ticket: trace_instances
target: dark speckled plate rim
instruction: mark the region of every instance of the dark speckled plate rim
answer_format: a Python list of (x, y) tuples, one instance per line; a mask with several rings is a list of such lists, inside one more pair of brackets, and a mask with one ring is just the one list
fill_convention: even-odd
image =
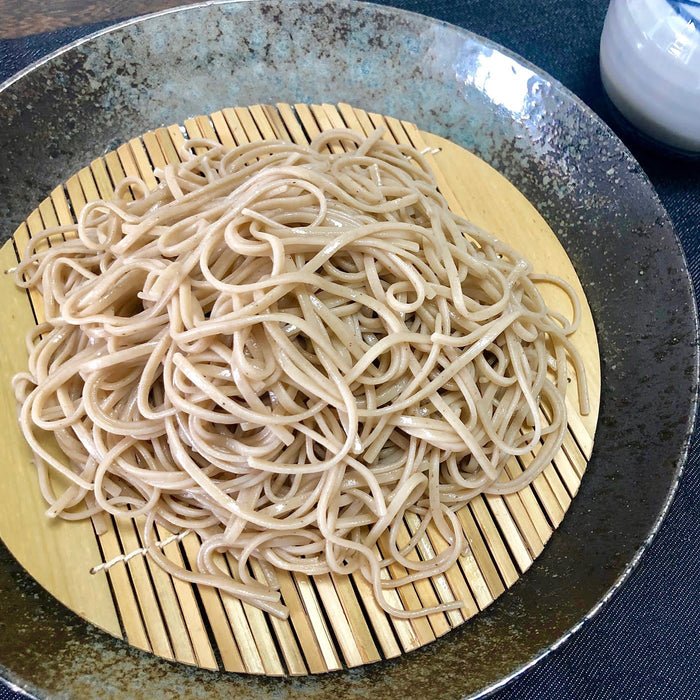
[[(482, 698), (490, 695), (538, 663), (549, 654), (567, 641), (603, 608), (626, 581), (645, 553), (659, 529), (671, 506), (686, 464), (688, 453), (694, 433), (699, 400), (698, 387), (698, 377), (700, 373), (700, 355), (695, 352), (695, 388), (682, 448), (676, 458), (676, 469), (662, 507), (644, 540), (618, 577), (599, 600), (579, 622), (531, 659), (497, 681), (470, 696), (474, 698)], [(381, 6), (387, 11), (431, 21), (479, 42), (485, 47), (499, 52), (551, 83), (563, 96), (579, 107), (587, 119), (601, 129), (629, 160), (638, 166), (637, 161), (609, 126), (576, 95), (548, 73), (518, 54), (495, 42), (463, 27), (415, 12), (392, 6), (353, 0), (357, 4)], [(251, 3), (257, 0), (206, 0), (201, 2), (145, 14), (117, 22), (66, 44), (35, 61), (0, 84), (0, 94), (34, 70), (78, 46), (88, 43), (101, 36), (158, 17), (215, 5), (226, 5), (232, 2)], [(692, 281), (680, 239), (674, 229), (674, 237), (683, 261), (683, 271), (691, 289), (692, 305), (692, 318), (695, 329), (695, 340), (699, 340), (698, 305), (692, 290)], [(0, 677), (14, 692), (29, 697), (26, 682), (0, 662)], [(656, 206), (670, 219), (653, 185), (640, 166), (639, 174), (645, 182)]]

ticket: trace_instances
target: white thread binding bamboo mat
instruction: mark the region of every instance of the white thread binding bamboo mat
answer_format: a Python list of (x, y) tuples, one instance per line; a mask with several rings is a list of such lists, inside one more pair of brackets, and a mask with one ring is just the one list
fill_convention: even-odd
[[(507, 180), (472, 154), (409, 123), (340, 105), (280, 105), (230, 109), (185, 121), (184, 129), (190, 137), (205, 136), (230, 146), (264, 138), (282, 138), (304, 143), (324, 129), (343, 125), (367, 133), (384, 124), (387, 139), (433, 150), (427, 155), (451, 208), (526, 254), (539, 272), (555, 273), (573, 285), (583, 302), (582, 326), (572, 337), (586, 364), (592, 413), (580, 416), (575, 382), (570, 382), (567, 400), (569, 424), (564, 444), (551, 465), (533, 483), (514, 495), (477, 497), (458, 513), (469, 543), (469, 551), (445, 574), (386, 593), (392, 604), (409, 610), (455, 599), (465, 602), (463, 609), (406, 620), (389, 618), (375, 602), (369, 586), (362, 578), (327, 575), (315, 577), (277, 572), (283, 600), (291, 613), (285, 622), (211, 589), (174, 580), (140, 554), (96, 574), (89, 574), (93, 566), (139, 549), (143, 545), (133, 522), (118, 522), (98, 537), (91, 523), (48, 520), (29, 451), (17, 427), (15, 398), (10, 386), (11, 377), (26, 366), (25, 332), (42, 319), (42, 299), (15, 287), (10, 274), (0, 275), (2, 339), (0, 355), (0, 418), (6, 434), (0, 449), (2, 484), (0, 491), (0, 535), (14, 556), (41, 585), (72, 610), (113, 635), (160, 656), (206, 668), (269, 675), (317, 673), (379, 661), (424, 646), (485, 608), (527, 570), (557, 527), (577, 491), (592, 449), (600, 396), (600, 367), (595, 330), (582, 288), (560, 243), (534, 208)], [(29, 235), (73, 220), (87, 201), (110, 197), (114, 183), (132, 174), (155, 186), (153, 167), (177, 160), (177, 147), (186, 136), (178, 125), (147, 133), (90, 164), (53, 191), (26, 220), (0, 252), (2, 271), (15, 267)], [(160, 530), (166, 554), (182, 564), (197, 554), (198, 542), (192, 533), (180, 541)], [(445, 545), (435, 530), (429, 528), (419, 547), (427, 554)], [(548, 303), (569, 313), (568, 303), (545, 285), (540, 290)], [(513, 459), (507, 469), (512, 477), (521, 471), (523, 460)], [(419, 523), (407, 517), (403, 536), (408, 539)], [(401, 576), (401, 567), (394, 564), (385, 575)], [(261, 579), (264, 573), (253, 565), (252, 574)]]

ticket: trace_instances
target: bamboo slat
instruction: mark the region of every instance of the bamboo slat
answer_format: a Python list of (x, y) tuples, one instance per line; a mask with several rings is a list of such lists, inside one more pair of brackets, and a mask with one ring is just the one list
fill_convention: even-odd
[[(126, 176), (139, 177), (151, 188), (158, 182), (154, 171), (182, 158), (184, 139), (204, 137), (231, 147), (261, 139), (285, 139), (304, 144), (329, 128), (346, 126), (369, 135), (377, 126), (386, 129), (383, 139), (418, 147), (433, 168), (440, 189), (454, 210), (529, 255), (537, 271), (554, 273), (569, 281), (584, 303), (581, 329), (572, 337), (586, 364), (592, 411), (585, 417), (578, 412), (578, 389), (573, 381), (566, 401), (571, 418), (561, 451), (532, 484), (510, 495), (477, 497), (456, 514), (469, 546), (449, 570), (430, 579), (388, 588), (383, 593), (389, 606), (407, 611), (461, 600), (462, 608), (407, 619), (387, 614), (377, 602), (370, 584), (361, 576), (324, 575), (313, 577), (249, 563), (251, 576), (277, 586), (289, 611), (288, 619), (278, 619), (221, 592), (171, 577), (137, 552), (145, 545), (134, 522), (101, 517), (79, 522), (51, 521), (43, 516), (45, 508), (29, 452), (17, 428), (15, 399), (9, 381), (25, 364), (24, 335), (44, 317), (41, 296), (15, 288), (10, 274), (0, 276), (3, 298), (0, 319), (6, 330), (0, 361), (0, 414), (8, 433), (0, 448), (4, 487), (0, 493), (0, 535), (18, 560), (51, 593), (75, 612), (140, 649), (188, 664), (227, 671), (276, 675), (305, 675), (361, 665), (391, 658), (431, 642), (484, 609), (530, 567), (561, 521), (579, 487), (592, 448), (600, 395), (600, 370), (593, 321), (576, 275), (560, 243), (533, 207), (510, 183), (474, 155), (405, 121), (343, 105), (276, 104), (226, 108), (207, 116), (198, 114), (181, 125), (156, 128), (93, 161), (52, 192), (16, 231), (12, 240), (0, 250), (1, 269), (10, 271), (22, 258), (29, 237), (53, 226), (71, 224), (90, 200), (111, 197), (114, 186)], [(176, 538), (165, 530), (155, 528), (164, 552), (176, 566), (188, 568), (196, 559), (200, 541), (193, 533)], [(432, 523), (418, 540), (417, 555), (426, 560), (449, 546)], [(418, 516), (408, 514), (397, 536), (401, 545), (421, 529)], [(507, 463), (507, 477), (516, 478), (534, 457), (529, 453)], [(382, 571), (382, 580), (399, 579), (407, 572), (397, 563)], [(219, 554), (217, 564), (238, 577), (237, 563)], [(545, 285), (542, 291), (548, 303), (562, 307), (562, 299)], [(346, 144), (335, 140), (328, 145), (331, 152), (341, 152)], [(386, 549), (386, 540), (379, 539), (377, 557)], [(99, 565), (121, 558), (106, 568)]]

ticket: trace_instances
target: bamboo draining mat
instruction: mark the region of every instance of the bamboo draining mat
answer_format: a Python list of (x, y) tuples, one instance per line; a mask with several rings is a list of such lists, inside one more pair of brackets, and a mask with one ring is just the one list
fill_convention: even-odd
[[(463, 609), (406, 620), (389, 618), (375, 602), (369, 586), (362, 578), (329, 575), (314, 577), (277, 572), (283, 600), (291, 613), (285, 622), (213, 590), (174, 580), (141, 555), (115, 565), (106, 572), (90, 574), (91, 567), (142, 547), (135, 523), (111, 521), (111, 528), (98, 537), (91, 521), (71, 522), (47, 520), (30, 455), (17, 426), (15, 401), (10, 385), (11, 377), (26, 366), (25, 332), (42, 318), (42, 299), (15, 287), (10, 274), (0, 276), (2, 300), (0, 320), (4, 329), (0, 359), (0, 417), (6, 433), (0, 451), (3, 486), (0, 490), (0, 535), (14, 556), (41, 585), (76, 613), (115, 636), (162, 657), (207, 668), (270, 675), (316, 673), (360, 665), (396, 656), (431, 642), (487, 606), (526, 571), (560, 523), (579, 485), (592, 449), (600, 395), (600, 370), (594, 324), (577, 276), (560, 243), (536, 210), (511, 184), (481, 160), (444, 139), (418, 130), (415, 125), (342, 105), (281, 105), (230, 109), (185, 121), (185, 134), (216, 139), (229, 146), (264, 138), (282, 138), (304, 143), (324, 129), (344, 125), (366, 133), (383, 124), (387, 129), (385, 138), (431, 150), (428, 157), (451, 208), (525, 253), (540, 272), (553, 272), (573, 284), (584, 305), (582, 325), (573, 338), (586, 363), (592, 411), (588, 416), (580, 416), (574, 381), (567, 399), (570, 418), (566, 439), (554, 462), (529, 486), (514, 495), (476, 498), (458, 514), (471, 548), (446, 574), (386, 593), (393, 605), (410, 609), (458, 599), (464, 602)], [(177, 160), (177, 148), (186, 136), (179, 125), (146, 133), (90, 164), (53, 191), (26, 220), (0, 252), (2, 271), (15, 266), (29, 235), (59, 224), (71, 223), (87, 201), (110, 197), (114, 183), (132, 174), (155, 186), (153, 167)], [(165, 554), (182, 563), (196, 556), (198, 544), (195, 534), (164, 545)], [(435, 530), (429, 529), (419, 545), (426, 556), (444, 546)], [(541, 290), (549, 304), (571, 313), (567, 303), (545, 284)], [(507, 469), (512, 476), (520, 472), (525, 460), (512, 460)], [(408, 539), (418, 523), (407, 517), (403, 536)], [(401, 568), (395, 564), (385, 575), (401, 576)], [(264, 577), (253, 565), (253, 576)], [(161, 531), (162, 541), (171, 534)]]

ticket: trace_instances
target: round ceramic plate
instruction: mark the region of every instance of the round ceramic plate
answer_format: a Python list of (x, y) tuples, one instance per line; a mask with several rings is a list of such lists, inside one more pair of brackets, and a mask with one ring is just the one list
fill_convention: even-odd
[(424, 648), (380, 664), (303, 679), (269, 678), (210, 672), (170, 663), (140, 652), (91, 627), (57, 603), (27, 576), (4, 549), (0, 555), (0, 616), (5, 632), (0, 643), (3, 676), (41, 696), (61, 692), (75, 697), (128, 696), (247, 697), (326, 696), (455, 698), (484, 691), (508, 678), (558, 644), (598, 608), (625, 577), (657, 527), (674, 489), (685, 453), (696, 397), (697, 331), (692, 294), (680, 246), (662, 206), (636, 162), (602, 122), (556, 81), (499, 47), (465, 31), (430, 19), (376, 5), (330, 0), (326, 2), (225, 2), (194, 6), (119, 25), (64, 50), (5, 85), (0, 94), (2, 168), (0, 172), (0, 214), (4, 239), (58, 183), (96, 158), (142, 132), (228, 107), (262, 103), (344, 103), (405, 119), (468, 148), (499, 170), (526, 195), (557, 233), (581, 279), (596, 322), (602, 362), (601, 410), (594, 452), (580, 490), (560, 528), (531, 568), (510, 591), (466, 624)]

